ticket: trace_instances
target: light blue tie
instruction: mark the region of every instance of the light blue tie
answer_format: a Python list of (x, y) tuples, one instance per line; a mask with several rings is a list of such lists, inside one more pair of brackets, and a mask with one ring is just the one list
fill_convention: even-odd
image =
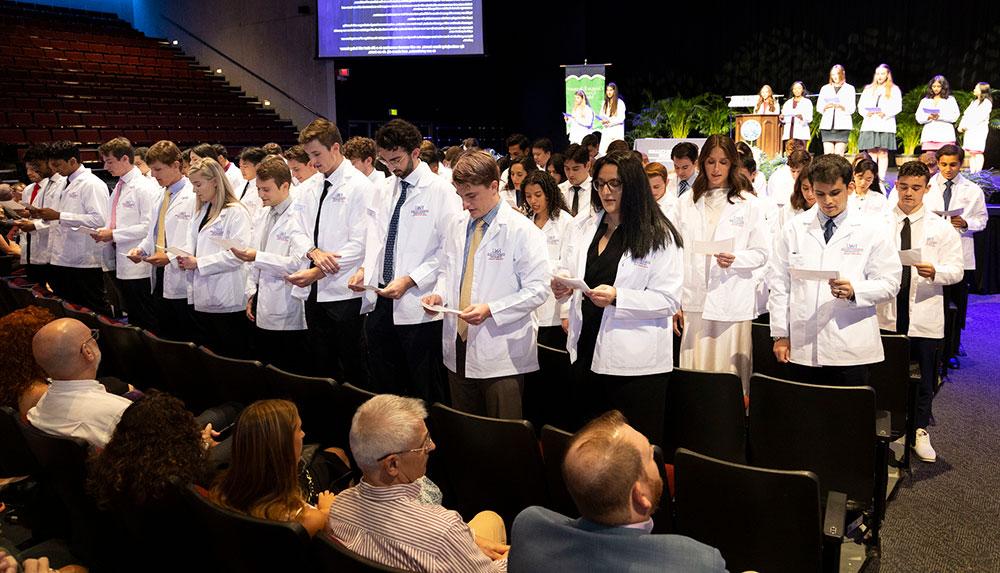
[(400, 212), (402, 206), (405, 201), (408, 188), (412, 185), (405, 181), (401, 181), (401, 191), (400, 196), (396, 204), (390, 221), (388, 233), (386, 241), (383, 265), (383, 284), (387, 284), (391, 282), (395, 276), (394, 271), (394, 257)]

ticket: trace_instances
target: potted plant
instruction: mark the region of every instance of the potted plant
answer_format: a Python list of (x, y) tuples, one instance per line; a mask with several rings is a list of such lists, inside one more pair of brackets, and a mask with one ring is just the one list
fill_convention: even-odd
[(908, 161), (916, 159), (916, 148), (920, 145), (922, 130), (922, 125), (916, 121), (915, 113), (926, 89), (923, 85), (909, 90), (903, 97), (902, 110), (896, 117), (897, 129), (897, 135), (904, 152), (896, 155), (896, 165), (900, 166)]
[(682, 139), (687, 138), (694, 127), (698, 114), (702, 113), (703, 108), (698, 97), (692, 98), (685, 98), (678, 96), (661, 101), (661, 106), (665, 114), (669, 120), (671, 138)]
[(704, 135), (728, 135), (730, 127), (730, 109), (722, 96), (707, 93), (695, 98), (698, 108), (693, 121), (694, 128)]

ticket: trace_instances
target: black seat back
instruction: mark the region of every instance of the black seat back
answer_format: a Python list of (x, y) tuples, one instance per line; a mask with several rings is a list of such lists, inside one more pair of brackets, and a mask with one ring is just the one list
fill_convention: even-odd
[(73, 318), (85, 324), (88, 328), (99, 329), (99, 321), (98, 314), (84, 307), (80, 307), (65, 300), (61, 302), (64, 316), (68, 318)]
[(502, 420), (467, 414), (437, 403), (431, 407), (432, 437), (438, 449), (430, 455), (438, 459), (438, 468), (444, 471), (455, 497), (454, 508), (468, 520), (482, 510), (495, 510), (509, 526), (521, 510), (532, 505), (548, 506), (548, 495), (545, 480), (545, 470), (538, 442), (531, 424), (524, 420)]
[(263, 374), (263, 366), (259, 361), (230, 358), (218, 355), (205, 347), (200, 347), (198, 352), (203, 375), (200, 380), (186, 379), (186, 383), (182, 385), (185, 395), (199, 396), (202, 403), (196, 404), (199, 411), (214, 405), (232, 402), (247, 405), (266, 396), (267, 382)]
[(908, 411), (908, 394), (910, 387), (909, 365), (910, 361), (910, 345), (908, 337), (901, 335), (882, 334), (881, 338), (885, 357), (884, 361), (872, 365), (870, 372), (870, 385), (875, 389), (877, 409), (890, 412), (893, 438), (903, 436), (906, 430)]
[(732, 463), (693, 452), (682, 448), (676, 452), (674, 460), (676, 491), (677, 532), (719, 549), (730, 571), (760, 571), (797, 573), (822, 570), (823, 558), (822, 514), (818, 479), (812, 472), (773, 470)]
[(50, 311), (57, 319), (65, 317), (65, 313), (62, 299), (54, 296), (47, 296), (40, 293), (36, 292), (31, 304), (44, 308)]
[(32, 304), (35, 297), (35, 290), (32, 284), (17, 284), (13, 282), (9, 282), (10, 286), (10, 294), (15, 305), (15, 308), (23, 308)]
[(347, 434), (351, 422), (347, 420), (347, 430), (343, 430), (343, 423), (339, 416), (340, 396), (337, 383), (333, 379), (305, 376), (287, 372), (269, 364), (261, 370), (266, 386), (264, 390), (266, 397), (289, 400), (296, 404), (302, 423), (302, 428), (310, 441), (348, 449)]
[(664, 451), (667, 456), (667, 463), (672, 463), (673, 453), (679, 446), (737, 463), (744, 463), (746, 459), (746, 417), (741, 379), (736, 374), (697, 371), (675, 368), (671, 374), (668, 387), (666, 425), (664, 437)]
[(376, 572), (400, 573), (406, 571), (380, 564), (359, 555), (349, 550), (338, 541), (331, 538), (326, 532), (320, 532), (313, 540), (311, 550), (313, 560), (319, 571), (330, 573), (365, 573)]
[(149, 386), (171, 394), (185, 402), (189, 410), (196, 410), (189, 400), (200, 401), (200, 396), (188, 396), (183, 393), (185, 390), (190, 391), (192, 385), (202, 381), (205, 374), (199, 370), (200, 362), (196, 345), (192, 342), (170, 341), (158, 337), (147, 330), (143, 330), (141, 339), (145, 347), (144, 355), (153, 367), (145, 369), (150, 375)]
[(0, 477), (12, 477), (30, 475), (37, 471), (37, 463), (29, 448), (21, 429), (22, 425), (20, 421), (18, 412), (6, 406), (0, 406)]
[(787, 364), (778, 362), (773, 351), (773, 340), (771, 336), (769, 324), (755, 320), (751, 325), (752, 339), (752, 363), (754, 372), (782, 379), (791, 379), (791, 370)]
[(844, 492), (852, 506), (864, 508), (872, 504), (875, 486), (876, 422), (875, 391), (870, 387), (842, 387), (815, 385), (786, 381), (755, 374), (751, 379), (749, 462), (755, 466), (777, 469), (813, 471), (819, 478), (823, 500), (830, 489)]
[(151, 386), (150, 376), (155, 376), (154, 369), (150, 367), (148, 355), (142, 340), (141, 328), (117, 323), (105, 317), (99, 317), (98, 324), (102, 354), (102, 367), (106, 367), (108, 375), (115, 376), (144, 391)]
[(213, 553), (218, 570), (244, 573), (248, 572), (301, 571), (310, 570), (309, 555), (310, 538), (304, 527), (296, 522), (281, 522), (259, 519), (220, 507), (199, 493), (195, 486), (189, 485), (182, 489), (183, 502), (191, 514), (193, 525), (200, 534), (203, 545), (199, 550), (203, 553), (206, 549)]
[(549, 494), (549, 507), (569, 517), (579, 517), (579, 512), (566, 487), (562, 471), (562, 467), (572, 434), (549, 425), (544, 425), (541, 431), (541, 443), (547, 487)]

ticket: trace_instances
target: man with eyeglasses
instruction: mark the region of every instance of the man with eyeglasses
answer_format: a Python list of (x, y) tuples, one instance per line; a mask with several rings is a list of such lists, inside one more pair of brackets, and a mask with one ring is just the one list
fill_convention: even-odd
[(351, 551), (381, 564), (410, 571), (507, 571), (507, 546), (503, 520), (494, 512), (482, 512), (466, 524), (458, 513), (440, 506), (440, 491), (425, 476), (429, 454), (436, 448), (424, 421), (428, 413), (419, 399), (383, 394), (366, 401), (355, 413), (350, 433), (350, 446), (355, 459), (364, 475), (359, 484), (338, 494), (331, 507), (328, 530)]

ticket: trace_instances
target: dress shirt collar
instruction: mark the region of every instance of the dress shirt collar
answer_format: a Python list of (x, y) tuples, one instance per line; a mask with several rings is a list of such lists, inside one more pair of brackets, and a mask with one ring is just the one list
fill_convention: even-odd
[(86, 168), (81, 164), (76, 170), (67, 177), (68, 184), (72, 184), (77, 178), (85, 172)]
[(372, 485), (363, 478), (357, 485), (358, 490), (362, 497), (375, 501), (389, 501), (399, 499), (418, 501), (421, 489), (421, 485), (418, 481), (405, 484), (398, 484), (387, 486), (376, 486)]
[(894, 216), (897, 223), (901, 223), (903, 219), (908, 217), (912, 224), (922, 219), (925, 213), (925, 209), (923, 205), (911, 213), (907, 214), (900, 210), (897, 204), (893, 209)]
[[(840, 228), (843, 224), (849, 212), (850, 208), (845, 208), (841, 213), (833, 218), (835, 228)], [(819, 217), (819, 221), (821, 226), (825, 227), (826, 222), (830, 219), (822, 210), (817, 208), (817, 212)]]
[(180, 191), (185, 186), (188, 181), (187, 177), (182, 176), (179, 180), (170, 186), (166, 187), (166, 191), (172, 195), (173, 195)]
[(331, 184), (331, 188), (337, 187), (341, 182), (343, 180), (348, 167), (350, 166), (350, 162), (345, 158), (343, 158), (338, 166), (330, 175), (325, 177), (325, 181), (329, 181)]
[[(501, 204), (504, 201), (500, 200), (494, 207), (481, 218), (484, 224), (483, 229), (485, 233), (496, 217)], [(480, 219), (470, 219), (470, 220), (467, 226), (467, 233), (473, 229), (477, 220)]]
[(281, 217), (292, 203), (292, 199), (290, 195), (280, 203), (271, 207), (272, 213), (276, 213), (276, 217)]
[(141, 172), (138, 168), (133, 166), (133, 168), (126, 173), (122, 175), (120, 179), (123, 183), (123, 187), (132, 183), (133, 179), (137, 178), (141, 178)]

